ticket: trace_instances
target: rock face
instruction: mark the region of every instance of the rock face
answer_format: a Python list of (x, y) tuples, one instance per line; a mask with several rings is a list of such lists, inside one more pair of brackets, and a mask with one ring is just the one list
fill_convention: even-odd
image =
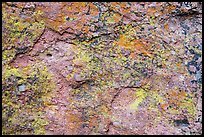
[(53, 3), (39, 2), (3, 2), (2, 7), (2, 105), (2, 134), (35, 134), (58, 135), (90, 135), (94, 134), (107, 135), (117, 134), (156, 135), (175, 135), (202, 134), (202, 34), (202, 2), (151, 2), (147, 3), (141, 2), (57, 2)]

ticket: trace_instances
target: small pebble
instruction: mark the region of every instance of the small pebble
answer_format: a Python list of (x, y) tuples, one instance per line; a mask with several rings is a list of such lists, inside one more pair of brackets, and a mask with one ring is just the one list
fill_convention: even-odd
[(19, 92), (24, 91), (25, 91), (26, 87), (24, 84), (19, 86), (18, 87), (18, 91), (21, 91)]
[(80, 82), (84, 80), (80, 75), (80, 74), (75, 73), (74, 76), (74, 78), (76, 82)]

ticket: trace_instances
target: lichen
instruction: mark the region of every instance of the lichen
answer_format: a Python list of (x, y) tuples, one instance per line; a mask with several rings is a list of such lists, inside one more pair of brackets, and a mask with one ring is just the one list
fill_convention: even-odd
[(29, 48), (31, 49), (36, 39), (41, 35), (43, 31), (45, 26), (43, 21), (39, 19), (39, 15), (38, 11), (35, 11), (32, 15), (26, 16), (28, 15), (22, 16), (21, 13), (22, 8), (18, 8), (14, 9), (6, 3), (2, 3), (2, 9), (3, 29), (3, 33), (2, 37), (3, 41), (2, 43), (3, 55), (3, 63), (4, 65), (9, 63), (13, 60), (16, 55), (20, 53), (24, 53), (28, 51), (27, 49)]
[[(201, 84), (202, 74), (201, 69), (202, 55), (201, 48), (202, 50), (201, 34), (199, 17), (191, 18), (191, 10), (189, 10), (192, 5), (185, 10), (183, 3), (145, 3), (113, 2), (107, 3), (89, 2), (77, 3), (79, 2), (60, 3), (28, 3), (4, 2), (2, 5), (2, 63), (3, 67), (2, 74), (2, 116), (3, 130), (2, 134), (45, 134), (45, 125), (49, 124), (45, 117), (44, 108), (55, 109), (53, 97), (57, 95), (57, 101), (62, 95), (50, 93), (55, 87), (54, 79), (49, 70), (60, 75), (58, 82), (60, 93), (66, 93), (70, 105), (65, 106), (69, 109), (67, 115), (68, 126), (75, 134), (84, 132), (81, 128), (88, 125), (93, 134), (102, 132), (109, 134), (117, 129), (109, 123), (114, 130), (106, 129), (105, 123), (102, 119), (116, 121), (120, 121), (120, 115), (116, 120), (116, 115), (127, 114), (126, 110), (133, 109), (135, 114), (139, 114), (138, 108), (142, 108), (150, 114), (157, 113), (152, 117), (153, 121), (144, 125), (152, 124), (156, 125), (162, 123), (166, 123), (176, 117), (184, 114), (192, 121), (194, 120), (198, 111), (196, 101)], [(74, 56), (70, 57), (72, 53), (66, 49), (66, 54), (60, 60), (59, 64), (71, 65), (68, 71), (68, 66), (62, 66), (55, 68), (51, 64), (56, 60), (55, 55), (49, 49), (42, 53), (31, 56), (30, 52), (33, 48), (39, 52), (44, 44), (49, 45), (54, 49), (54, 44), (61, 40), (74, 44), (72, 48)], [(133, 101), (124, 107), (120, 107), (120, 114), (112, 107), (114, 103), (119, 104), (124, 102), (117, 102), (118, 99), (124, 99), (119, 94), (128, 88), (134, 89), (136, 93), (126, 98)], [(24, 65), (17, 65), (22, 63), (21, 54), (31, 57), (28, 62), (23, 62)], [(48, 68), (43, 64), (45, 55), (53, 54), (51, 60), (46, 61)], [(76, 80), (76, 74), (83, 78), (83, 81)], [(54, 37), (52, 43), (45, 38)], [(124, 128), (121, 122), (119, 128)], [(197, 7), (192, 10), (196, 13)], [(60, 47), (63, 51), (65, 46)], [(114, 88), (115, 92), (111, 92)]]
[[(2, 76), (3, 83), (2, 84), (3, 88), (2, 93), (2, 104), (3, 110), (2, 108), (3, 122), (3, 134), (40, 134), (45, 133), (44, 125), (47, 124), (46, 119), (42, 118), (43, 112), (42, 108), (46, 105), (43, 103), (46, 94), (54, 89), (54, 82), (52, 85), (51, 77), (53, 77), (49, 73), (46, 67), (38, 64), (37, 66), (31, 66), (33, 67), (28, 66), (22, 69), (22, 70), (8, 66), (7, 65), (3, 71)], [(18, 91), (18, 84), (26, 84), (26, 90), (22, 92)], [(8, 87), (6, 82), (12, 82)], [(31, 71), (31, 73), (27, 72)], [(28, 79), (30, 80), (28, 83)]]
[(129, 105), (130, 109), (137, 110), (139, 105), (141, 104), (139, 103), (142, 103), (146, 97), (147, 95), (146, 91), (144, 89), (140, 88), (135, 92), (136, 97), (135, 101)]

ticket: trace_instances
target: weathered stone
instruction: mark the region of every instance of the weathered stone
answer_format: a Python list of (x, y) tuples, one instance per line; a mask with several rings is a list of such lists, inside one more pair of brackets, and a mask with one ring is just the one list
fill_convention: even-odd
[(121, 123), (116, 121), (112, 123), (114, 124), (113, 125), (117, 127), (121, 125)]
[(85, 64), (84, 63), (82, 60), (76, 60), (74, 63), (75, 66), (77, 67), (81, 67)]
[(81, 75), (77, 73), (75, 73), (74, 76), (75, 81), (78, 82), (84, 81), (85, 79), (81, 77)]
[(18, 87), (18, 91), (21, 91), (19, 92), (24, 91), (26, 90), (26, 85), (24, 84), (19, 86)]

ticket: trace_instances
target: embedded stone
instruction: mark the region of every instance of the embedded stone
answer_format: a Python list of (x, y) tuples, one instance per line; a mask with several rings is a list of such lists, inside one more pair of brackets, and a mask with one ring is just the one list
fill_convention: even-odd
[(18, 91), (20, 91), (21, 92), (26, 90), (26, 86), (23, 84), (19, 86), (18, 87)]
[(84, 77), (83, 79), (80, 75), (81, 74), (75, 73), (74, 76), (75, 81), (78, 82), (84, 81)]

